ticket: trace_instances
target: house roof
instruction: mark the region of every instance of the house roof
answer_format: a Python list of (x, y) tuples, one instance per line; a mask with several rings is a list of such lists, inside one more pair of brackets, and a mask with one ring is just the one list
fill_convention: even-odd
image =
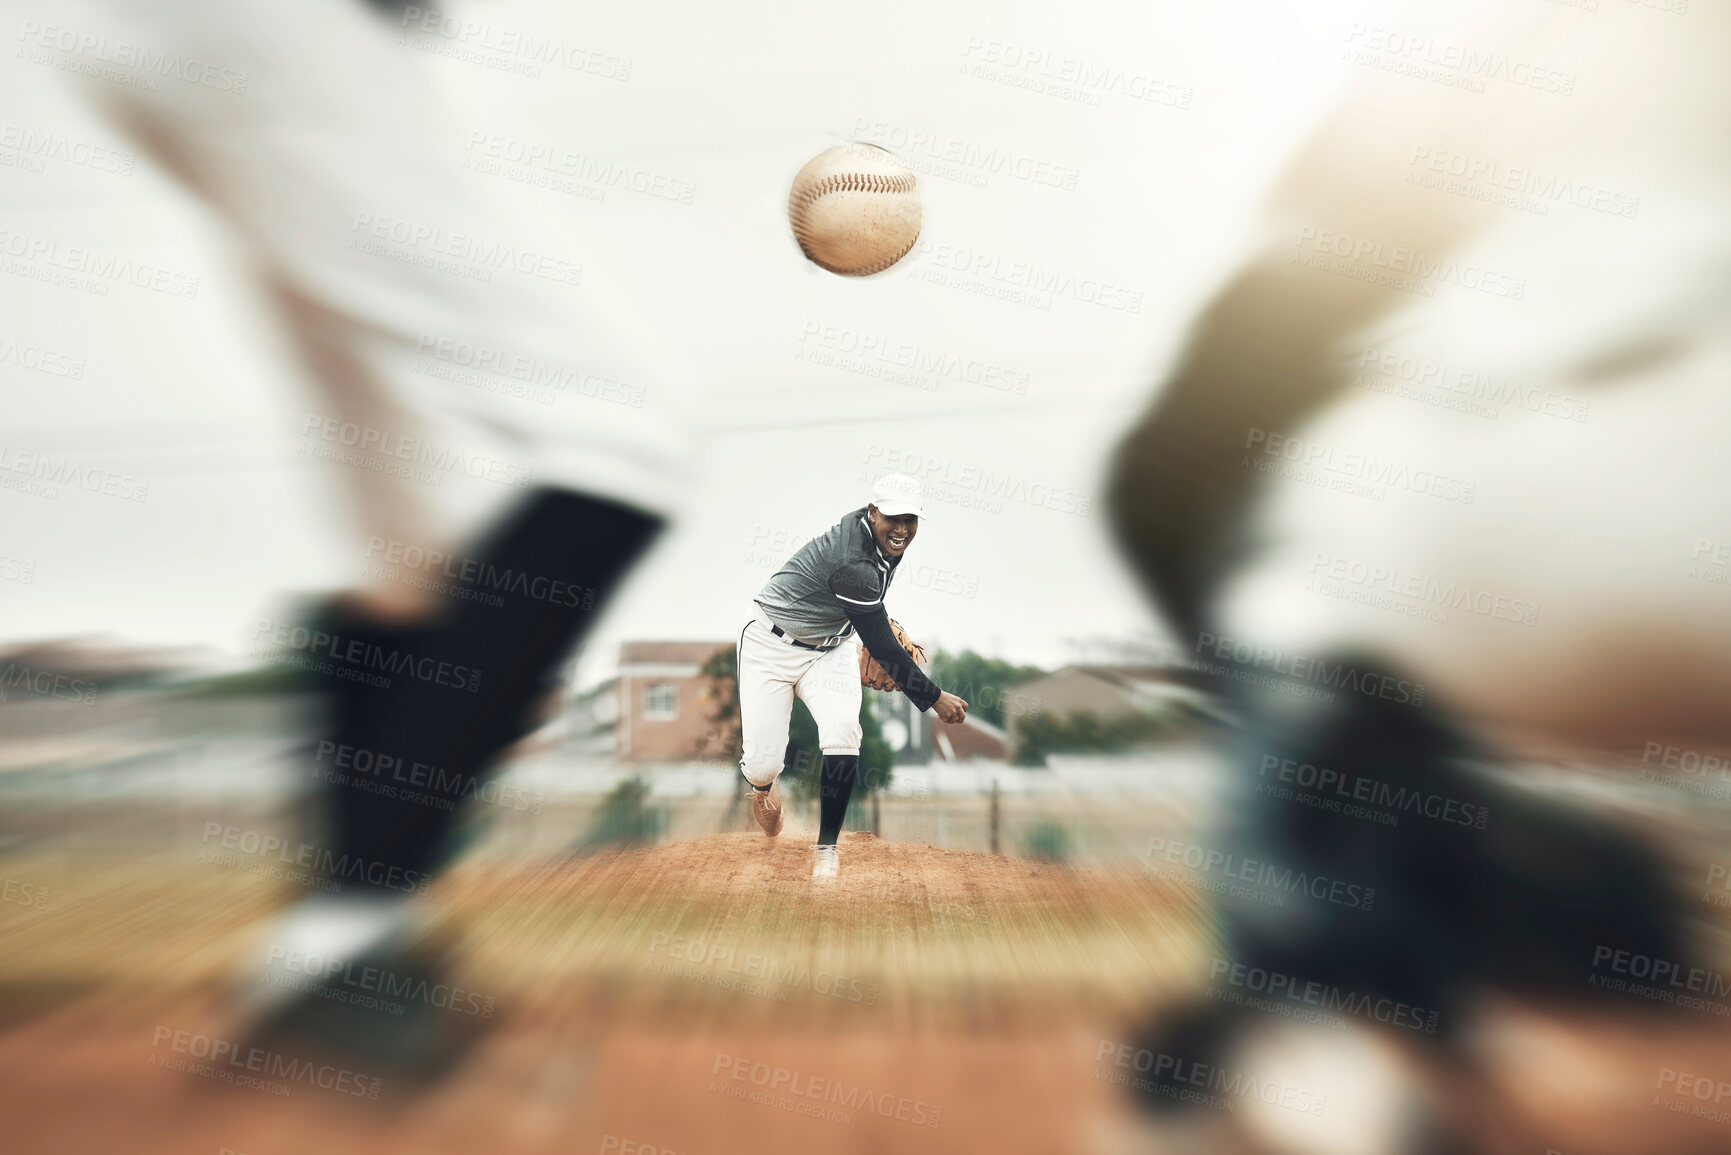
[(628, 641), (621, 644), (620, 665), (648, 663), (661, 664), (701, 664), (718, 652), (727, 649), (731, 643), (727, 641)]
[(1008, 737), (1003, 730), (981, 719), (969, 716), (960, 724), (946, 723), (934, 716), (931, 721), (932, 748), (945, 760), (963, 759), (973, 757), (1001, 760), (1007, 756), (1009, 744)]
[(1044, 677), (1054, 677), (1073, 672), (1092, 676), (1129, 689), (1136, 685), (1183, 683), (1187, 684), (1193, 680), (1192, 671), (1180, 668), (1152, 666), (1118, 665), (1090, 665), (1078, 664), (1063, 667)]

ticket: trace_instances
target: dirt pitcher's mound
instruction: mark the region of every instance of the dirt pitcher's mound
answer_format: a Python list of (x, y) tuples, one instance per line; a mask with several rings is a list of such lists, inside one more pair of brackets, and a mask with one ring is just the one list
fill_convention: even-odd
[(839, 879), (813, 881), (810, 842), (796, 837), (767, 838), (754, 833), (713, 835), (665, 846), (589, 857), (535, 873), (471, 866), (442, 889), (453, 918), (463, 922), (477, 982), (524, 992), (587, 978), (607, 982), (613, 998), (702, 999), (761, 1017), (776, 1005), (881, 1006), (960, 1010), (1007, 1003), (1103, 1011), (1145, 1004), (1152, 991), (1170, 990), (1205, 969), (1201, 911), (1195, 893), (1136, 871), (1078, 871), (1060, 865), (881, 841), (864, 832), (843, 835)]

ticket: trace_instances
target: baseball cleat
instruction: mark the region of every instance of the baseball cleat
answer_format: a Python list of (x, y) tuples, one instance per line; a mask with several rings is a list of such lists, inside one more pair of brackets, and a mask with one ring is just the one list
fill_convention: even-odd
[(814, 847), (815, 853), (812, 877), (816, 879), (828, 879), (837, 877), (839, 873), (839, 851), (836, 845), (818, 845)]
[(781, 831), (783, 819), (783, 810), (777, 786), (773, 781), (767, 790), (760, 790), (754, 786), (749, 787), (753, 814), (758, 824), (767, 836), (774, 837)]

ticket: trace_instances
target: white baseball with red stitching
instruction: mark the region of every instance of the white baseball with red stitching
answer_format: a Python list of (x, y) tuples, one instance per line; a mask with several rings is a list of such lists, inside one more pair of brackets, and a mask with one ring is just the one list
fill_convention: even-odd
[(795, 236), (806, 256), (820, 267), (841, 275), (862, 276), (880, 272), (895, 264), (913, 247), (921, 228), (921, 207), (914, 172), (888, 151), (864, 144), (847, 144), (830, 148), (808, 162), (795, 177), (789, 197), (789, 218)]

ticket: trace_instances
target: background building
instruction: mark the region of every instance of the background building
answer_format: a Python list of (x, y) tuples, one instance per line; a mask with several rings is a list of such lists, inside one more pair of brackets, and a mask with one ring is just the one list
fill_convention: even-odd
[(1208, 697), (1194, 685), (1191, 671), (1153, 666), (1107, 665), (1069, 665), (1051, 673), (1016, 684), (1014, 691), (1015, 708), (1006, 711), (1005, 717), (1012, 751), (1019, 742), (1019, 729), (1026, 719), (1036, 715), (1063, 718), (1086, 712), (1104, 721), (1135, 713), (1158, 714), (1182, 708), (1207, 709)]
[(886, 740), (895, 753), (897, 767), (923, 765), (935, 761), (951, 762), (973, 759), (1005, 760), (1008, 753), (1008, 737), (1002, 729), (972, 714), (961, 724), (945, 723), (932, 711), (921, 713), (904, 694), (869, 692)]
[(700, 744), (715, 722), (717, 686), (700, 672), (703, 663), (732, 644), (726, 641), (633, 641), (622, 644), (616, 690), (618, 705), (615, 754), (627, 761), (683, 761), (698, 758)]

